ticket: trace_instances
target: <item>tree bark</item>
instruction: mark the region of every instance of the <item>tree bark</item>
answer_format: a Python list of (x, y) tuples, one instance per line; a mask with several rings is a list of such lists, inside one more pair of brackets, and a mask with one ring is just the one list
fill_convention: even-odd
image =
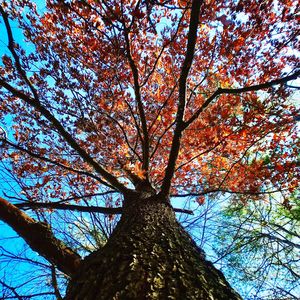
[(54, 236), (50, 226), (46, 223), (37, 222), (29, 216), (17, 208), (17, 207), (6, 200), (0, 197), (0, 219), (13, 228), (27, 243), (31, 248), (33, 250), (37, 252), (53, 264), (56, 265), (59, 270), (70, 276), (75, 272), (81, 263), (81, 257), (75, 252)]
[(221, 272), (214, 267), (211, 262), (205, 260), (204, 254), (197, 246), (178, 222), (172, 209), (166, 201), (160, 201), (158, 196), (146, 199), (142, 199), (135, 197), (126, 200), (122, 217), (111, 237), (103, 248), (86, 257), (77, 273), (72, 279), (67, 290), (66, 300), (134, 299), (200, 299), (233, 300), (241, 298), (230, 286)]

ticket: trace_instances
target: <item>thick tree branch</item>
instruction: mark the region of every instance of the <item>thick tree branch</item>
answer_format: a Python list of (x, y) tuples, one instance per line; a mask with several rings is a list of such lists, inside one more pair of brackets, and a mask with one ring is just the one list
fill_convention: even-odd
[(10, 92), (15, 96), (21, 99), (41, 113), (48, 121), (50, 121), (60, 134), (65, 140), (79, 155), (82, 159), (93, 167), (95, 171), (99, 174), (113, 186), (121, 192), (125, 193), (130, 192), (123, 184), (119, 182), (117, 178), (107, 171), (94, 160), (76, 141), (69, 132), (67, 132), (63, 126), (55, 116), (41, 104), (38, 95), (36, 91), (28, 79), (24, 70), (23, 70), (18, 56), (14, 49), (14, 41), (11, 28), (9, 23), (7, 14), (6, 14), (0, 5), (0, 12), (4, 20), (7, 32), (8, 38), (8, 47), (12, 54), (15, 60), (17, 70), (21, 75), (30, 89), (33, 94), (34, 98), (31, 97), (16, 89), (5, 81), (3, 78), (0, 78), (0, 85)]
[(99, 174), (113, 186), (121, 192), (126, 193), (130, 191), (111, 174), (102, 167), (83, 149), (79, 145), (69, 132), (67, 132), (59, 121), (44, 107), (37, 101), (31, 98), (27, 95), (21, 92), (10, 85), (1, 78), (0, 79), (0, 85), (6, 89), (14, 95), (38, 110), (48, 121), (50, 121), (60, 134), (65, 140), (79, 155), (83, 160), (93, 167), (95, 171)]
[(59, 287), (56, 276), (56, 269), (54, 265), (52, 265), (51, 268), (51, 283), (53, 287), (55, 296), (56, 296), (56, 300), (63, 300), (63, 299), (60, 293), (59, 288)]
[[(67, 204), (55, 203), (27, 202), (23, 203), (15, 204), (16, 207), (23, 209), (29, 208), (30, 209), (40, 208), (64, 210), (69, 210), (73, 211), (86, 212), (96, 213), (111, 214), (109, 215), (116, 214), (122, 214), (123, 210), (122, 207), (108, 207), (88, 206), (84, 206)], [(193, 211), (185, 209), (177, 208), (173, 208), (174, 211), (177, 212), (189, 214), (193, 214)]]
[(27, 77), (26, 73), (23, 69), (21, 65), (20, 59), (18, 55), (15, 50), (15, 44), (11, 27), (9, 23), (8, 16), (7, 14), (2, 7), (1, 5), (0, 8), (0, 12), (4, 21), (5, 26), (8, 38), (8, 48), (10, 51), (15, 61), (16, 68), (18, 72), (19, 72), (23, 80), (24, 80), (31, 91), (34, 97), (34, 99), (38, 101), (38, 94), (36, 90), (33, 86), (29, 79)]
[(202, 105), (193, 115), (190, 119), (185, 122), (184, 123), (183, 127), (186, 128), (194, 121), (195, 121), (208, 105), (218, 96), (222, 94), (240, 94), (245, 92), (256, 91), (272, 87), (272, 86), (285, 83), (289, 81), (297, 79), (300, 75), (300, 71), (296, 71), (294, 74), (277, 79), (264, 83), (256, 85), (249, 86), (241, 88), (234, 89), (222, 88), (217, 89)]
[(204, 195), (216, 193), (224, 193), (242, 195), (252, 195), (254, 196), (263, 195), (276, 193), (284, 191), (282, 190), (262, 191), (257, 192), (249, 191), (235, 191), (224, 189), (211, 189), (213, 190), (209, 190), (200, 192), (195, 192), (183, 194), (171, 194), (170, 197), (178, 198), (191, 197), (203, 196)]
[(106, 182), (104, 181), (99, 177), (89, 172), (75, 169), (71, 167), (65, 165), (61, 163), (55, 161), (51, 159), (41, 155), (37, 153), (35, 153), (18, 145), (13, 143), (8, 140), (3, 140), (6, 142), (5, 143), (18, 150), (26, 153), (30, 156), (37, 159), (50, 163), (59, 167), (65, 170), (67, 170), (71, 172), (86, 176), (91, 177), (98, 181), (102, 184), (108, 187), (113, 189), (113, 187)]
[(163, 182), (161, 190), (161, 194), (164, 196), (168, 195), (171, 185), (171, 181), (175, 171), (175, 167), (180, 147), (181, 134), (183, 130), (183, 120), (186, 101), (186, 85), (187, 79), (192, 63), (194, 56), (195, 48), (197, 37), (197, 32), (199, 21), (200, 8), (203, 2), (204, 1), (198, 0), (193, 0), (192, 5), (190, 19), (188, 36), (187, 41), (187, 47), (184, 61), (183, 63), (179, 80), (179, 96), (177, 112), (175, 121), (176, 125), (173, 136), (171, 148)]
[(70, 276), (72, 276), (77, 270), (81, 262), (81, 257), (71, 249), (66, 246), (61, 240), (55, 238), (51, 230), (47, 225), (36, 221), (20, 210), (14, 205), (10, 203), (6, 200), (0, 197), (0, 219), (14, 229), (27, 243), (31, 248), (52, 263), (56, 265), (59, 270)]
[(141, 97), (141, 94), (139, 82), (139, 75), (138, 70), (132, 57), (130, 49), (130, 43), (127, 30), (125, 24), (124, 25), (124, 33), (126, 45), (126, 54), (133, 76), (134, 87), (134, 91), (140, 118), (142, 126), (143, 138), (142, 142), (143, 156), (143, 168), (146, 172), (146, 178), (148, 178), (149, 160), (149, 137), (146, 118), (145, 112)]

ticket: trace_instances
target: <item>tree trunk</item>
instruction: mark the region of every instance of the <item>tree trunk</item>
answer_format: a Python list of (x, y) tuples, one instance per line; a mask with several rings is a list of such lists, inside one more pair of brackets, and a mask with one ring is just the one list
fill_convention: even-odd
[(241, 298), (229, 285), (222, 274), (209, 262), (205, 260), (204, 255), (177, 221), (171, 207), (165, 202), (160, 201), (157, 197), (142, 199), (134, 198), (126, 200), (122, 217), (115, 230), (105, 246), (87, 257), (76, 275), (71, 279), (65, 300), (136, 299), (201, 299), (232, 300)]

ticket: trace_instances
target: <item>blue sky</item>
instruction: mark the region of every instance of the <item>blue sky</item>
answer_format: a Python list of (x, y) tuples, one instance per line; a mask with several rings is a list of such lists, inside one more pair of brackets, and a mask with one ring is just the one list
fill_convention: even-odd
[[(24, 251), (25, 244), (21, 238), (17, 238), (15, 232), (8, 226), (1, 222), (0, 223), (0, 246), (4, 247), (7, 251), (12, 251), (15, 253), (20, 253)], [(0, 57), (4, 54), (9, 54), (7, 47), (7, 40), (4, 27), (3, 29), (3, 21), (0, 25)], [(16, 24), (12, 22), (12, 27), (14, 31), (14, 36), (16, 41), (21, 44), (24, 44), (23, 37), (21, 31), (17, 28)], [(9, 138), (12, 139), (12, 133), (10, 129), (11, 121), (8, 115), (3, 125), (0, 119), (0, 126), (4, 127), (7, 133)], [(1, 187), (0, 194), (4, 190), (9, 188), (7, 182), (7, 178), (0, 176), (0, 183)], [(19, 271), (23, 272), (27, 272), (32, 269), (32, 265), (25, 263), (19, 266)], [(41, 260), (44, 261), (37, 254), (30, 250), (26, 250), (30, 258)], [(0, 279), (4, 274), (4, 272), (7, 272), (7, 264), (1, 264), (0, 260)], [(182, 200), (178, 200), (174, 200), (174, 206), (178, 207)], [(300, 79), (292, 84), (296, 85), (296, 84), (300, 85)], [(43, 1), (38, 1), (39, 4), (43, 3)], [(208, 255), (210, 255), (208, 247)], [(1, 295), (1, 287), (0, 289), (0, 297)], [(0, 253), (1, 255), (1, 248)]]
[[(7, 251), (17, 256), (19, 255), (27, 257), (33, 260), (46, 262), (38, 254), (30, 250), (23, 240), (23, 239), (18, 236), (13, 229), (12, 229), (4, 223), (0, 221), (0, 280), (5, 280), (5, 283), (12, 286), (17, 286), (22, 283), (26, 275), (31, 274), (33, 280), (32, 284), (27, 285), (23, 292), (27, 292), (35, 287), (37, 293), (39, 289), (36, 286), (34, 278), (35, 276), (32, 271), (38, 275), (40, 272), (39, 268), (34, 267), (34, 270), (32, 264), (25, 261), (15, 261), (14, 259), (8, 260), (4, 258), (3, 254), (8, 255)], [(0, 58), (3, 54), (10, 55), (7, 45), (7, 39), (6, 30), (3, 23), (3, 21), (0, 17)], [(13, 184), (7, 176), (6, 172), (2, 171), (4, 166), (0, 165), (0, 196), (4, 197), (3, 191), (11, 189), (10, 184)], [(4, 120), (0, 120), (0, 125), (6, 132), (9, 139), (13, 140), (13, 133), (11, 129), (11, 116), (5, 116)], [(11, 21), (10, 23), (13, 30), (15, 41), (24, 46), (24, 40), (22, 32), (17, 26), (16, 22)], [(5, 289), (0, 284), (0, 298)]]

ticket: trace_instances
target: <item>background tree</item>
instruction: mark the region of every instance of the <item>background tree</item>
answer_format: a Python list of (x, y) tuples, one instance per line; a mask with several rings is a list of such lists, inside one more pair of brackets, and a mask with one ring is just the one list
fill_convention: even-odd
[[(296, 18), (299, 5), (290, 1), (251, 3), (246, 6), (240, 1), (47, 1), (45, 11), (38, 11), (34, 3), (26, 1), (1, 2), (0, 10), (7, 37), (8, 52), (3, 56), (0, 72), (1, 120), (12, 125), (7, 135), (1, 135), (2, 159), (9, 162), (6, 168), (17, 183), (0, 200), (0, 218), (14, 229), (30, 246), (71, 278), (67, 298), (106, 299), (116, 297), (149, 298), (197, 298), (240, 299), (223, 277), (207, 260), (175, 219), (170, 197), (192, 197), (200, 205), (204, 203), (206, 194), (217, 197), (226, 192), (243, 196), (238, 200), (246, 206), (247, 195), (260, 195), (280, 191), (290, 195), (298, 187), (297, 166), (297, 109), (289, 102), (294, 86), (286, 83), (297, 78), (300, 73), (297, 63), (297, 47), (299, 28)], [(102, 249), (102, 241), (90, 230), (89, 235), (100, 249), (84, 260), (62, 240), (78, 234), (77, 230), (67, 230), (67, 218), (52, 222), (52, 209), (92, 212), (123, 215), (116, 229)], [(30, 46), (26, 48), (16, 43), (9, 18), (17, 22)], [(285, 208), (292, 209), (292, 205), (286, 196), (283, 201)], [(102, 223), (97, 221), (95, 227), (105, 236)], [(78, 251), (90, 246), (77, 244)], [(32, 209), (31, 216), (20, 209)]]
[(278, 193), (276, 198), (271, 198), (266, 201), (258, 201), (252, 202), (250, 199), (247, 206), (239, 204), (234, 205), (226, 209), (224, 221), (219, 223), (223, 228), (217, 232), (218, 247), (215, 241), (214, 248), (217, 253), (214, 262), (222, 265), (222, 271), (226, 274), (230, 272), (235, 286), (239, 286), (250, 299), (297, 299), (300, 291), (299, 280), (300, 273), (299, 250), (299, 219), (296, 215), (299, 208), (299, 204), (295, 203), (295, 198), (290, 200), (294, 208), (290, 210), (284, 208), (277, 202)]

